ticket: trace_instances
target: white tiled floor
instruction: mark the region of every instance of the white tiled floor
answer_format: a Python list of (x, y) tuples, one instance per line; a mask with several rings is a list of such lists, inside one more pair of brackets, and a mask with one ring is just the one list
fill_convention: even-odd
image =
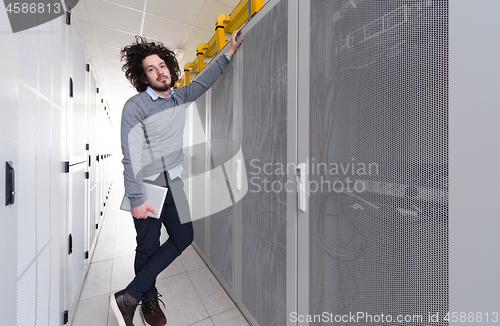
[[(82, 291), (73, 322), (72, 326), (117, 326), (117, 321), (109, 306), (109, 295), (124, 288), (134, 278), (133, 265), (135, 246), (135, 231), (132, 220), (129, 214), (118, 209), (123, 193), (122, 181), (114, 182), (108, 203), (108, 208)], [(157, 277), (157, 287), (167, 308), (162, 308), (168, 320), (168, 326), (230, 326), (249, 325), (192, 246), (190, 246), (165, 270)], [(135, 326), (144, 326), (140, 313), (136, 311), (134, 322)], [(167, 237), (163, 229), (162, 234), (162, 242)]]

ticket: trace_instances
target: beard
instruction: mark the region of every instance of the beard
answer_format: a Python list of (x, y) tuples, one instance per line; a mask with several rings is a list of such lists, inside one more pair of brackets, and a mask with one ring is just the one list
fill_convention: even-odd
[(153, 84), (152, 82), (149, 86), (154, 90), (157, 91), (161, 91), (161, 92), (169, 90), (171, 87), (169, 82), (167, 81), (162, 81), (160, 82), (156, 82)]

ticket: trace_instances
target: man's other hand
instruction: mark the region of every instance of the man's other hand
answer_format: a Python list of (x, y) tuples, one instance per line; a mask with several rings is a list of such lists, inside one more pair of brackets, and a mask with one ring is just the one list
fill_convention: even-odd
[(139, 206), (131, 208), (131, 213), (134, 218), (141, 219), (145, 219), (149, 216), (147, 216), (147, 212), (148, 210), (152, 212), (152, 213), (156, 215), (157, 213), (158, 212), (152, 208), (146, 201), (145, 203)]
[(230, 48), (226, 53), (229, 57), (233, 57), (232, 56), (237, 50), (243, 41), (243, 39), (241, 39), (238, 41), (237, 42), (237, 38), (241, 30), (241, 28), (239, 29), (234, 31), (231, 36), (230, 41)]

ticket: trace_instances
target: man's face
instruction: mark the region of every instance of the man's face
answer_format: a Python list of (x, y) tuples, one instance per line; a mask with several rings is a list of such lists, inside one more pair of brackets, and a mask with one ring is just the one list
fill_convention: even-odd
[(158, 55), (154, 54), (147, 57), (143, 60), (142, 64), (146, 77), (145, 83), (149, 85), (153, 90), (158, 91), (166, 91), (170, 89), (171, 81), (172, 81), (170, 73), (165, 63)]

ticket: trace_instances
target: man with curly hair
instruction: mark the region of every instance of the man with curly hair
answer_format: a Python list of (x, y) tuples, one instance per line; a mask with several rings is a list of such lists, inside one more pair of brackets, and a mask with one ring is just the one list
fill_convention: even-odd
[[(127, 78), (139, 93), (128, 100), (123, 109), (121, 127), (121, 139), (123, 156), (125, 195), (130, 199), (132, 215), (137, 234), (137, 245), (134, 265), (135, 277), (124, 290), (111, 294), (110, 304), (120, 326), (133, 325), (133, 318), (136, 307), (141, 302), (141, 312), (146, 325), (159, 326), (166, 325), (166, 318), (159, 305), (158, 292), (155, 285), (157, 275), (161, 272), (190, 245), (193, 239), (193, 230), (192, 223), (179, 218), (181, 214), (181, 206), (187, 202), (180, 176), (183, 170), (182, 163), (182, 150), (178, 148), (182, 143), (186, 104), (194, 101), (200, 96), (218, 79), (243, 40), (236, 41), (239, 29), (231, 35), (229, 50), (201, 73), (198, 77), (186, 86), (174, 91), (172, 87), (178, 79), (180, 74), (178, 63), (173, 52), (162, 45), (152, 42), (148, 43), (144, 38), (137, 36), (136, 42), (122, 49), (121, 56), (125, 63), (122, 68)], [(148, 173), (143, 169), (134, 172), (133, 155), (141, 155), (145, 153), (133, 153), (129, 135), (136, 126), (144, 126), (148, 120), (157, 120), (160, 115), (162, 120), (160, 125), (164, 131), (162, 143), (166, 148), (161, 158), (162, 173)], [(148, 211), (158, 214), (143, 197), (143, 180), (152, 180), (156, 184), (169, 188), (166, 199), (159, 218), (152, 218), (147, 216)], [(170, 237), (161, 246), (159, 239), (162, 223)], [(144, 138), (140, 140), (141, 147), (144, 140), (150, 145), (146, 129), (144, 129)]]

